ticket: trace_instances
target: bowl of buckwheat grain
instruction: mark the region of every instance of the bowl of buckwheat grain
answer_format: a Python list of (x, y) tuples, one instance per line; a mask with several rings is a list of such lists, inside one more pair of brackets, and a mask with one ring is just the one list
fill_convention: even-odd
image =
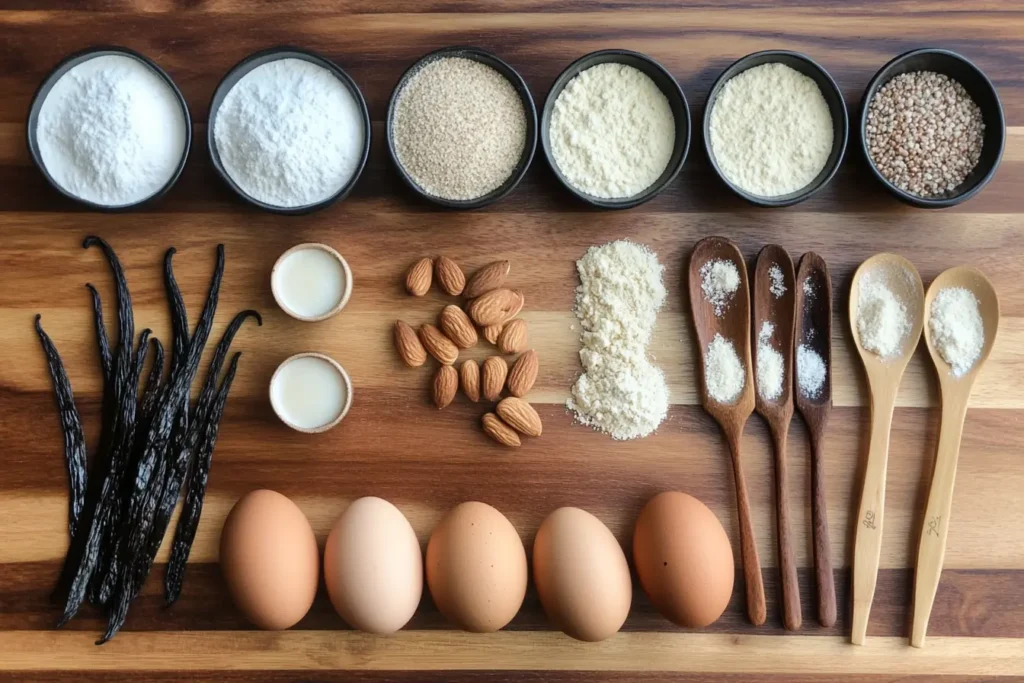
[(947, 50), (930, 48), (906, 52), (883, 66), (870, 82), (864, 96), (861, 117), (861, 137), (864, 154), (873, 173), (895, 197), (913, 206), (923, 208), (944, 208), (956, 205), (976, 195), (993, 178), (1002, 156), (1006, 132), (1002, 106), (995, 88), (982, 71), (963, 56)]

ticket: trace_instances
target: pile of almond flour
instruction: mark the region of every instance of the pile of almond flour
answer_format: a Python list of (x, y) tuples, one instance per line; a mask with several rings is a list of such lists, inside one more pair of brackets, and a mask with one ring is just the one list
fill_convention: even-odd
[(618, 241), (592, 248), (576, 263), (581, 282), (576, 291), (576, 314), (583, 328), (580, 356), (584, 371), (572, 388), (572, 397), (566, 402), (580, 423), (592, 426), (620, 440), (644, 437), (653, 432), (666, 417), (668, 406), (668, 389), (662, 372), (648, 360), (646, 351), (651, 339), (658, 311), (664, 303), (666, 292), (662, 282), (663, 269), (654, 253), (645, 247), (626, 241)]

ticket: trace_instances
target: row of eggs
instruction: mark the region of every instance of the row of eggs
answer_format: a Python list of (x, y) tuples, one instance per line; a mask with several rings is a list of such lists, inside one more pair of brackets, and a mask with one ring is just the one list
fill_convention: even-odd
[[(446, 618), (463, 630), (483, 633), (497, 631), (513, 620), (525, 598), (529, 573), (527, 555), (518, 531), (500, 511), (482, 502), (465, 502), (450, 510), (431, 533), (424, 557), (414, 529), (398, 507), (375, 496), (355, 500), (337, 520), (327, 539), (323, 560), (324, 578), (331, 603), (346, 623), (365, 632), (384, 634), (398, 631), (412, 618), (422, 598), (424, 576), (435, 605)], [(230, 592), (238, 608), (257, 628), (286, 629), (300, 621), (313, 604), (319, 581), (320, 560), (318, 544), (307, 518), (291, 500), (271, 490), (256, 490), (239, 499), (226, 520), (221, 534), (220, 563)], [(636, 521), (632, 553), (638, 578), (654, 606), (670, 620), (684, 627), (703, 627), (715, 621), (727, 606), (733, 589), (734, 559), (729, 539), (715, 514), (698, 500), (681, 492), (664, 492), (649, 500)], [(550, 514), (537, 530), (532, 555), (533, 581), (548, 619), (567, 634), (583, 641), (600, 641), (616, 633), (627, 618), (632, 599), (632, 581), (626, 556), (612, 532), (596, 517), (580, 508), (562, 507)]]

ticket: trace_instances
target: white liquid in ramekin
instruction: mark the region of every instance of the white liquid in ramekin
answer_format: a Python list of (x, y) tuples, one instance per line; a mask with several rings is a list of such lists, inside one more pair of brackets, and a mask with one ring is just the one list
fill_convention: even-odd
[(342, 416), (349, 404), (349, 386), (341, 370), (327, 359), (315, 356), (298, 356), (285, 361), (278, 369), (271, 382), (270, 392), (272, 404), (278, 414), (288, 425), (301, 430), (316, 430), (332, 424)]
[(276, 266), (272, 276), (272, 287), (280, 305), (288, 312), (300, 318), (314, 319), (326, 316), (341, 304), (349, 286), (348, 276), (342, 263), (337, 256), (321, 248), (311, 246), (298, 249), (285, 255)]

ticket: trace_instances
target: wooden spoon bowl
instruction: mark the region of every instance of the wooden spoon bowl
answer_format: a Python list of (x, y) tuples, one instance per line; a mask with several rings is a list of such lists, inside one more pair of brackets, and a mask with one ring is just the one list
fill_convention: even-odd
[[(697, 336), (702, 406), (721, 426), (731, 451), (735, 480), (740, 528), (740, 539), (749, 619), (755, 625), (762, 625), (767, 618), (763, 583), (740, 458), (740, 443), (744, 426), (755, 406), (750, 344), (750, 312), (749, 289), (745, 263), (741, 252), (734, 243), (724, 237), (708, 237), (697, 243), (691, 255), (688, 276), (689, 295), (693, 322)], [(706, 386), (705, 352), (717, 333), (732, 342), (745, 368), (744, 386), (738, 398), (732, 404), (724, 404), (711, 397)], [(719, 317), (715, 312), (715, 306), (706, 299), (702, 287), (701, 269), (706, 263), (720, 259), (732, 262), (737, 268), (740, 279), (739, 286)]]
[(940, 274), (930, 286), (924, 303), (925, 319), (930, 320), (933, 303), (938, 293), (947, 288), (962, 288), (971, 292), (977, 301), (984, 331), (984, 342), (979, 356), (969, 370), (960, 376), (956, 376), (936, 345), (930, 324), (925, 325), (925, 339), (939, 378), (942, 412), (938, 443), (928, 501), (924, 517), (915, 576), (914, 601), (911, 646), (923, 647), (931, 611), (941, 575), (951, 512), (952, 499), (963, 427), (972, 387), (994, 344), (1000, 319), (1000, 309), (997, 294), (989, 281), (979, 270), (968, 267), (955, 267)]
[[(855, 644), (863, 644), (876, 584), (881, 549), (889, 436), (898, 388), (905, 369), (919, 342), (923, 326), (924, 290), (919, 274), (911, 263), (898, 255), (883, 253), (867, 259), (855, 272), (850, 296), (849, 315), (853, 337), (864, 365), (869, 384), (871, 401), (871, 435), (858, 514), (855, 519), (856, 533), (853, 562), (853, 618), (851, 641)], [(864, 347), (858, 327), (860, 289), (866, 278), (878, 277), (906, 307), (912, 328), (901, 341), (899, 352), (888, 358), (883, 358)]]

